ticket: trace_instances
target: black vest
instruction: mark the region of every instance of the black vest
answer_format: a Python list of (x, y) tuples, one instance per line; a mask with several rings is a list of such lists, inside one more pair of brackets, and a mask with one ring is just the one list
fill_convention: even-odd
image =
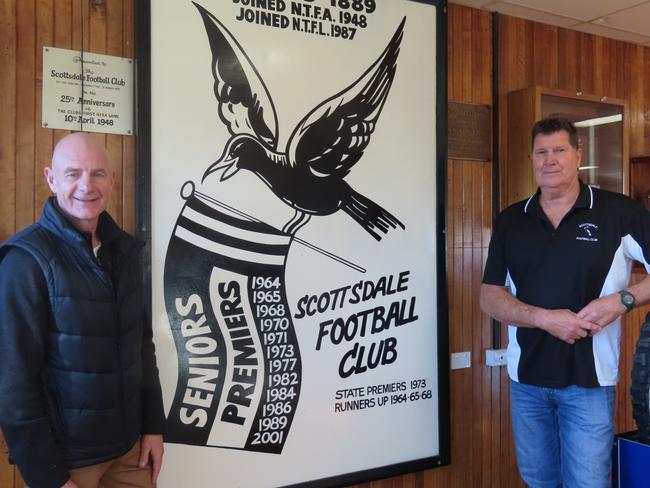
[(54, 200), (50, 197), (38, 222), (20, 232), (0, 246), (0, 258), (9, 247), (18, 247), (29, 253), (40, 266), (47, 285), (49, 298), (48, 311), (49, 320), (44, 364), (41, 371), (41, 384), (45, 406), (56, 440), (71, 468), (94, 464), (119, 456), (131, 447), (142, 433), (142, 402), (141, 398), (144, 303), (140, 257), (141, 243), (121, 230), (105, 211), (100, 217), (98, 233), (108, 257), (106, 265), (102, 267), (93, 255), (90, 241), (72, 226), (59, 211)]

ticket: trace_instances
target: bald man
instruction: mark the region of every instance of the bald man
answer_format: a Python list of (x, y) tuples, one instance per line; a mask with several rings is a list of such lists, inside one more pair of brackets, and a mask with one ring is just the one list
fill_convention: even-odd
[(122, 486), (154, 487), (162, 463), (164, 411), (150, 323), (146, 321), (141, 260), (142, 243), (120, 229), (106, 211), (115, 180), (115, 174), (104, 147), (87, 133), (74, 133), (63, 138), (55, 147), (51, 167), (45, 168), (45, 179), (55, 195), (47, 200), (39, 220), (0, 245), (0, 424), (9, 447), (10, 459), (16, 463), (30, 488), (106, 488)]

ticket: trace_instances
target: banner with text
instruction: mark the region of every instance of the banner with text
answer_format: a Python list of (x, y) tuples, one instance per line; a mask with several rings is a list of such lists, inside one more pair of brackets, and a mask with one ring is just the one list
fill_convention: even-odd
[(421, 460), (434, 460), (440, 455), (438, 361), (438, 311), (436, 207), (440, 182), (436, 181), (436, 7), (430, 3), (404, 0), (241, 0), (161, 1), (151, 2), (152, 262), (154, 331), (167, 417), (165, 465), (158, 486), (275, 486), (297, 484)]

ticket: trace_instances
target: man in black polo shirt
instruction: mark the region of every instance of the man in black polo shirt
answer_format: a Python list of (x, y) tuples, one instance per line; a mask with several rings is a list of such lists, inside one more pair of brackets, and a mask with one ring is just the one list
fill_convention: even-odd
[(639, 261), (650, 271), (650, 214), (641, 205), (622, 195), (589, 187), (579, 180), (578, 170), (581, 158), (576, 129), (568, 120), (552, 118), (538, 121), (532, 129), (532, 155), (533, 171), (539, 188), (533, 196), (504, 210), (495, 221), (481, 292), (481, 309), (492, 317), (509, 324), (508, 369), (511, 380), (511, 404), (513, 429), (519, 472), (530, 487), (609, 487), (614, 421), (615, 386), (617, 382), (621, 316), (633, 307), (650, 301), (650, 278), (628, 287), (632, 261)]

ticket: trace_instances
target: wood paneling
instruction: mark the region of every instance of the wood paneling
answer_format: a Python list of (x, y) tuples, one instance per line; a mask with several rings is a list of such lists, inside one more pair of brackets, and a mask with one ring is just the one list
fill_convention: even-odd
[[(492, 200), (492, 162), (452, 160), (448, 162), (448, 258), (450, 352), (472, 351), (472, 368), (450, 372), (452, 461), (450, 466), (360, 485), (375, 488), (510, 487), (523, 486), (517, 475), (510, 426), (508, 379), (504, 368), (485, 367), (485, 349), (492, 347), (492, 322), (480, 312), (477, 298), (491, 230)], [(53, 146), (67, 132), (40, 128), (42, 45), (78, 49), (83, 39), (84, 49), (116, 55), (133, 57), (133, 0), (3, 0), (0, 4), (0, 148), (0, 176), (4, 185), (0, 197), (0, 241), (35, 219), (48, 192), (42, 178), (42, 168), (48, 161)], [(535, 85), (626, 99), (630, 108), (630, 155), (650, 154), (650, 84), (644, 81), (650, 77), (650, 49), (519, 19), (501, 16), (499, 23), (500, 120), (503, 128), (507, 119), (505, 96), (509, 91)], [(449, 98), (456, 101), (491, 104), (492, 20), (489, 13), (451, 3), (448, 16)], [(108, 147), (119, 176), (110, 209), (127, 230), (134, 230), (135, 210), (135, 147), (133, 137), (97, 135)], [(618, 431), (633, 428), (628, 391), (630, 359), (644, 310), (639, 310), (627, 315), (621, 353), (621, 384), (619, 390), (617, 424)], [(0, 438), (0, 487), (22, 487), (17, 471), (7, 464), (4, 443)], [(501, 175), (505, 175), (507, 134), (501, 131)], [(505, 346), (506, 333), (503, 329), (500, 335)]]
[(7, 0), (0, 3), (0, 64), (3, 68), (0, 72), (0, 177), (2, 183), (2, 192), (0, 192), (0, 241), (4, 239), (15, 232), (16, 214), (16, 108), (17, 100), (16, 93), (17, 71), (16, 61), (17, 51), (17, 27), (16, 0)]
[[(44, 201), (50, 193), (43, 176), (43, 168), (49, 164), (53, 147), (69, 131), (41, 128), (42, 59), (43, 45), (69, 49), (79, 49), (83, 38), (84, 49), (94, 52), (129, 57), (133, 57), (133, 0), (1, 0), (0, 5), (0, 157), (0, 179), (2, 183), (0, 194), (0, 241), (4, 241), (15, 232), (37, 219)], [(133, 137), (97, 134), (97, 138), (106, 144), (117, 174), (116, 186), (109, 208), (115, 219), (130, 231), (134, 231), (135, 213), (134, 203), (135, 187), (135, 148)], [(0, 435), (0, 488), (20, 488), (24, 486), (17, 469), (8, 464), (6, 444)], [(81, 26), (83, 8), (83, 37)]]
[[(492, 216), (492, 162), (449, 160), (448, 165), (448, 257), (450, 352), (470, 351), (472, 356), (472, 368), (450, 372), (451, 410), (452, 465), (426, 472), (424, 487), (518, 486), (510, 429), (508, 382), (505, 368), (490, 368), (485, 366), (485, 350), (492, 347), (492, 333), (491, 320), (481, 313), (477, 299), (489, 242)], [(449, 5), (448, 46), (448, 83), (450, 100), (492, 105), (492, 19), (489, 13), (455, 5)]]

